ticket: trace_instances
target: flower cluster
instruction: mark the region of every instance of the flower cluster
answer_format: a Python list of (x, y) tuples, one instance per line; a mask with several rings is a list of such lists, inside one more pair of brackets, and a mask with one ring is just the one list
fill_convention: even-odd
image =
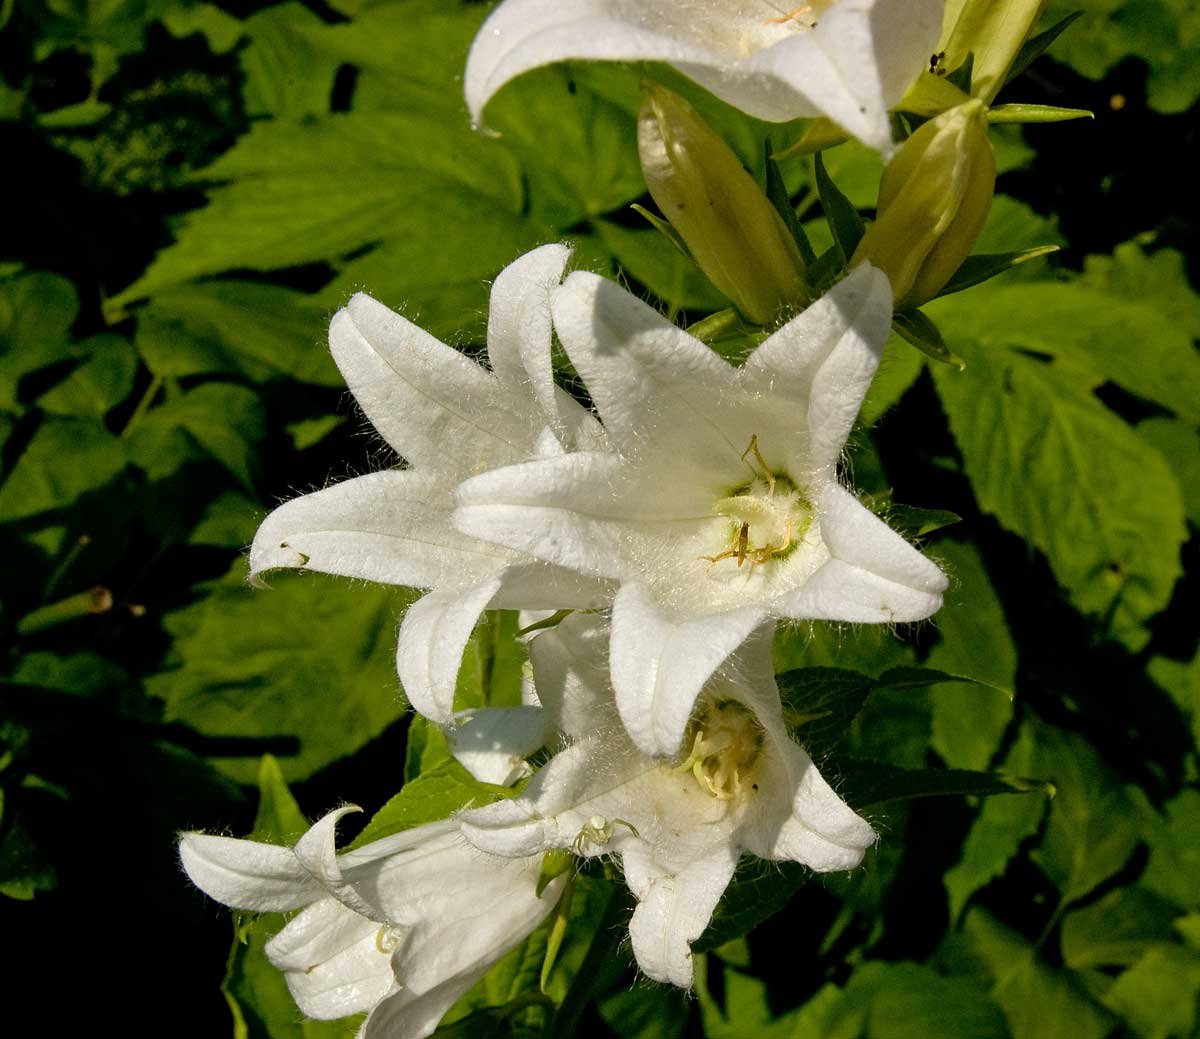
[[(449, 1006), (553, 911), (567, 878), (546, 868), (549, 856), (614, 857), (637, 904), (628, 927), (636, 960), (647, 977), (685, 987), (693, 983), (691, 944), (704, 932), (743, 855), (804, 864), (816, 872), (853, 869), (876, 838), (870, 825), (841, 800), (786, 728), (770, 654), (776, 622), (812, 619), (888, 624), (926, 619), (940, 607), (947, 580), (940, 569), (860, 502), (841, 480), (838, 462), (891, 330), (895, 299), (888, 275), (863, 258), (797, 315), (786, 316), (737, 367), (613, 282), (583, 270), (567, 274), (570, 249), (554, 243), (525, 254), (497, 277), (491, 292), (485, 366), (360, 293), (331, 320), (332, 354), (362, 410), (405, 465), (342, 482), (283, 504), (262, 523), (250, 552), (251, 578), (288, 567), (427, 589), (401, 622), (396, 667), (412, 708), (446, 730), (450, 748), (477, 779), (498, 785), (529, 781), (512, 796), (336, 854), (335, 825), (348, 808), (326, 815), (293, 848), (187, 833), (180, 850), (189, 877), (213, 898), (244, 910), (298, 912), (266, 947), (303, 1012), (318, 1019), (368, 1012), (362, 1036), (428, 1036)], [(753, 114), (772, 119), (821, 114), (885, 153), (893, 146), (887, 114), (929, 58), (941, 27), (941, 3), (844, 0), (779, 11), (774, 4), (506, 0), (486, 23), (469, 58), (465, 92), (474, 114), (509, 77), (559, 58), (664, 59)], [(455, 681), (470, 632), (485, 609), (529, 610), (532, 682), (525, 706), (455, 713)], [(551, 349), (557, 339), (578, 376), (591, 409), (555, 383)]]

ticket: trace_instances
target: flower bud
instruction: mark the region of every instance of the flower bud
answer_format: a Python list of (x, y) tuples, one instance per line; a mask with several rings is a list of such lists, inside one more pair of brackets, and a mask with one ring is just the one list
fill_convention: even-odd
[(966, 0), (960, 7), (952, 26), (945, 26), (945, 39), (942, 47), (946, 68), (955, 69), (973, 53), (970, 94), (989, 105), (1002, 86), (1016, 56), (1033, 29), (1045, 4), (1045, 0)]
[(994, 191), (996, 170), (994, 150), (987, 136), (986, 105), (973, 99), (926, 122), (902, 146), (881, 179), (876, 221), (868, 227), (852, 257), (851, 266), (866, 260), (885, 271), (891, 281), (897, 310), (911, 309), (933, 297), (952, 276), (971, 251), (987, 217)]
[(792, 235), (778, 213), (732, 151), (681, 96), (656, 84), (645, 84), (645, 98), (639, 115), (638, 142), (641, 164), (651, 196), (687, 246), (699, 267), (748, 319), (760, 325), (770, 323), (783, 313), (798, 310), (809, 300), (802, 257)]

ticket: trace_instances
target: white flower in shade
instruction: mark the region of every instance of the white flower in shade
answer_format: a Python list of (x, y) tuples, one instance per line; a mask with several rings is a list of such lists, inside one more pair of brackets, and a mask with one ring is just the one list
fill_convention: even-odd
[(364, 294), (358, 294), (331, 321), (329, 336), (333, 356), (357, 401), (378, 432), (409, 466), (371, 473), (289, 501), (270, 514), (258, 530), (250, 552), (251, 579), (273, 568), (299, 568), (433, 590), (408, 610), (401, 625), (397, 659), (400, 678), (414, 709), (443, 725), (451, 722), (454, 688), (463, 648), (481, 612), (486, 608), (561, 607), (588, 606), (604, 597), (603, 587), (578, 575), (458, 533), (449, 523), (455, 487), (464, 477), (503, 465), (592, 444), (601, 433), (595, 419), (552, 381), (549, 294), (561, 279), (570, 250), (550, 244), (523, 256), (498, 275), (491, 293), (487, 338), (489, 371)]
[(663, 61), (727, 102), (758, 118), (775, 122), (824, 115), (870, 146), (885, 153), (893, 146), (888, 113), (928, 64), (937, 46), (942, 24), (942, 0), (815, 0), (797, 6), (790, 0), (504, 0), (484, 24), (470, 49), (465, 75), (465, 97), (473, 119), (479, 124), (485, 104), (505, 83), (530, 69), (565, 60)]
[(530, 649), (537, 689), (551, 726), (568, 742), (536, 775), (518, 798), (485, 806), (460, 817), (463, 834), (480, 849), (497, 855), (528, 856), (563, 847), (587, 857), (618, 852), (628, 885), (638, 901), (629, 929), (638, 966), (651, 978), (687, 987), (692, 981), (691, 943), (703, 933), (745, 850), (766, 860), (802, 862), (818, 872), (856, 867), (875, 838), (872, 828), (839, 798), (785, 729), (770, 656), (771, 626), (755, 634), (709, 681), (690, 721), (680, 760), (668, 763), (645, 755), (633, 745), (617, 717), (607, 679), (607, 624), (598, 617), (578, 614), (533, 639)]
[(779, 618), (891, 623), (924, 619), (939, 609), (947, 582), (941, 570), (867, 509), (837, 481), (837, 461), (880, 358), (891, 322), (891, 294), (885, 275), (865, 264), (757, 348), (738, 369), (613, 283), (583, 272), (571, 275), (554, 294), (554, 325), (604, 424), (610, 446), (493, 470), (461, 485), (455, 523), (461, 530), (589, 575), (621, 581), (613, 606), (611, 664), (617, 707), (633, 741), (645, 753), (673, 757), (679, 752), (698, 692), (719, 664), (765, 620)]
[(497, 961), (532, 932), (556, 904), (563, 883), (560, 877), (537, 896), (541, 858), (498, 858), (481, 853), (462, 838), (457, 821), (447, 820), (404, 831), (341, 855), (335, 854), (335, 825), (350, 807), (327, 814), (291, 848), (197, 833), (184, 833), (179, 844), (182, 863), (191, 880), (207, 894), (230, 907), (261, 912), (301, 911), (266, 945), (267, 958), (281, 971), (298, 1006), (308, 1017), (325, 1020), (369, 1012), (359, 1034), (362, 1039), (420, 1039), (432, 1033), (447, 1009)]

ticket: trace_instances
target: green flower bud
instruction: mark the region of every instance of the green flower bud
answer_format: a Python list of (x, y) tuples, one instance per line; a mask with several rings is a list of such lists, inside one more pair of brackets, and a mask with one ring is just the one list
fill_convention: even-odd
[(995, 154), (987, 135), (987, 107), (973, 99), (926, 122), (902, 146), (885, 171), (881, 181), (875, 222), (868, 227), (852, 258), (851, 265), (867, 260), (884, 271), (891, 281), (897, 310), (913, 309), (937, 294), (969, 254), (986, 220), (994, 192), (996, 169)]
[(970, 94), (989, 105), (1000, 90), (1016, 56), (1035, 26), (1046, 0), (964, 0), (951, 23), (952, 12), (948, 9), (944, 28), (943, 59), (946, 68), (953, 70), (963, 63), (969, 54), (974, 54)]
[(659, 85), (646, 83), (644, 100), (639, 117), (638, 142), (641, 164), (651, 196), (687, 246), (699, 267), (748, 319), (760, 325), (772, 322), (783, 312), (796, 311), (810, 300), (801, 252), (783, 220), (732, 151), (681, 96)]

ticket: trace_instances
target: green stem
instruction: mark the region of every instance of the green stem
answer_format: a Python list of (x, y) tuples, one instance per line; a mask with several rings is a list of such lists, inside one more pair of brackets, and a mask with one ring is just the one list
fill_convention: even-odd
[(120, 433), (121, 439), (126, 439), (150, 407), (158, 393), (161, 389), (164, 381), (162, 375), (154, 375), (146, 390), (143, 394), (128, 421)]
[(26, 636), (87, 616), (107, 613), (113, 606), (113, 597), (111, 591), (104, 587), (98, 586), (30, 612), (18, 621), (16, 627), (19, 635)]
[(624, 885), (619, 885), (614, 892), (596, 928), (595, 934), (578, 972), (550, 1025), (548, 1039), (575, 1039), (579, 1018), (596, 993), (597, 986), (605, 974), (604, 966), (611, 958), (628, 932), (628, 924), (633, 908), (632, 899)]

